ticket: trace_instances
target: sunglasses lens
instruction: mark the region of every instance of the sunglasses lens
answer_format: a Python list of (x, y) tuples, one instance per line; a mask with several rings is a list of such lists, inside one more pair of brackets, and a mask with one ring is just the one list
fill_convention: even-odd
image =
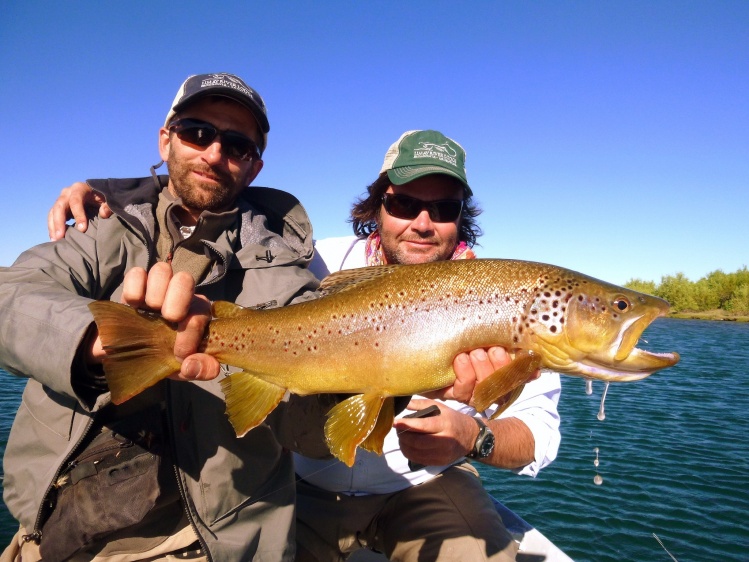
[(259, 149), (253, 140), (239, 133), (228, 131), (221, 132), (209, 123), (188, 119), (183, 119), (170, 126), (170, 130), (174, 131), (182, 141), (201, 147), (208, 147), (218, 135), (220, 136), (222, 151), (227, 157), (243, 160), (249, 160), (255, 157), (260, 158)]
[(254, 157), (259, 157), (259, 151), (256, 144), (250, 139), (242, 135), (230, 132), (226, 132), (222, 134), (221, 142), (224, 153), (229, 157), (244, 160), (248, 160)]
[(421, 210), (421, 205), (419, 201), (409, 197), (398, 195), (386, 194), (383, 199), (383, 203), (387, 212), (394, 217), (409, 220), (411, 220), (417, 217)]
[(211, 144), (219, 132), (213, 127), (205, 125), (188, 125), (183, 128), (178, 126), (174, 129), (178, 137), (184, 141), (201, 147), (205, 147)]
[(383, 197), (383, 204), (387, 212), (394, 217), (409, 220), (415, 219), (423, 209), (427, 210), (432, 221), (437, 222), (453, 222), (458, 219), (462, 210), (463, 201), (457, 200), (424, 201), (403, 195), (395, 194), (385, 194)]
[(462, 210), (463, 202), (458, 200), (444, 200), (440, 201), (434, 202), (434, 213), (430, 208), (430, 216), (434, 222), (452, 222), (458, 219)]

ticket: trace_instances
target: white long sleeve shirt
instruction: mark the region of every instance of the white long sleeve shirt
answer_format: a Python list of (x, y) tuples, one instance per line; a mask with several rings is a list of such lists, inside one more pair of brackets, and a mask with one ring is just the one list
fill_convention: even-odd
[[(361, 449), (357, 450), (355, 463), (351, 468), (336, 460), (317, 460), (295, 455), (296, 473), (306, 481), (325, 490), (355, 495), (391, 493), (428, 481), (450, 466), (431, 466), (415, 471), (409, 469), (408, 460), (400, 451), (397, 433), (393, 428), (385, 438), (382, 456)], [(535, 458), (530, 464), (516, 471), (520, 474), (533, 476), (555, 459), (561, 439), (559, 428), (560, 419), (557, 409), (561, 388), (559, 373), (544, 371), (538, 379), (526, 384), (520, 396), (500, 417), (514, 417), (524, 422), (533, 434), (535, 442)], [(365, 241), (352, 236), (318, 240), (315, 244), (316, 253), (309, 269), (320, 279), (335, 271), (366, 267), (365, 250)], [(472, 416), (478, 416), (476, 410), (460, 402), (449, 400), (442, 402), (450, 408)], [(496, 411), (494, 407), (482, 413), (489, 418)], [(398, 417), (410, 413), (405, 409)]]

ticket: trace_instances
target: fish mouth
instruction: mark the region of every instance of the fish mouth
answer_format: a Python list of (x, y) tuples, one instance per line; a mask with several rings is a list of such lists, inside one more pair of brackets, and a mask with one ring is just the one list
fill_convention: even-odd
[[(632, 320), (629, 326), (622, 330), (619, 340), (619, 344), (614, 359), (616, 361), (623, 361), (633, 352), (642, 334), (645, 330), (654, 320), (667, 314), (668, 310), (668, 305), (663, 301), (662, 306), (658, 306), (653, 308), (638, 318)], [(660, 299), (654, 303), (661, 304)]]
[[(665, 316), (668, 310), (668, 305), (663, 301), (662, 306), (657, 306), (647, 313), (633, 320), (621, 333), (612, 362), (598, 362), (594, 357), (589, 357), (582, 360), (580, 365), (588, 377), (611, 382), (625, 382), (641, 380), (658, 370), (675, 365), (680, 359), (679, 353), (656, 353), (643, 350), (635, 347), (646, 328), (658, 317)], [(659, 300), (655, 304), (662, 304)]]
[(583, 377), (610, 382), (628, 382), (640, 380), (649, 376), (655, 371), (675, 365), (681, 359), (677, 352), (665, 353), (655, 353), (636, 348), (631, 350), (626, 358), (609, 365), (587, 360), (581, 361), (578, 366)]

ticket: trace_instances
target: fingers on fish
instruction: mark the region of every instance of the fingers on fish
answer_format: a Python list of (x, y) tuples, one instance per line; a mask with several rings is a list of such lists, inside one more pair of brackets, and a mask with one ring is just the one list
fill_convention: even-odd
[[(515, 358), (508, 364), (499, 369), (477, 385), (474, 394), (474, 406), (477, 411), (481, 412), (487, 409), (505, 395), (512, 393), (512, 400), (506, 401), (496, 415), (508, 407), (519, 394), (523, 386), (540, 366), (542, 359), (540, 355), (527, 350), (523, 350), (516, 353)], [(514, 392), (519, 389), (518, 393)]]
[(174, 349), (175, 332), (168, 322), (158, 316), (140, 312), (130, 306), (108, 301), (97, 301), (89, 304), (89, 308), (93, 314), (106, 355), (103, 360), (105, 376), (113, 403), (120, 404), (160, 381), (180, 371), (180, 364), (174, 356)]
[[(386, 398), (377, 394), (360, 394), (351, 397), (339, 403), (330, 410), (325, 426), (325, 435), (327, 444), (332, 454), (348, 466), (353, 466), (357, 446), (367, 441), (367, 448), (381, 452), (384, 435), (391, 429), (393, 421), (393, 412), (392, 399), (389, 407), (385, 408), (384, 419), (377, 423)], [(369, 441), (368, 437), (374, 432), (375, 434)]]
[(273, 411), (283, 398), (287, 389), (263, 380), (254, 374), (243, 371), (226, 376), (220, 383), (225, 396), (227, 415), (238, 437), (242, 437), (250, 430), (262, 423), (271, 411)]

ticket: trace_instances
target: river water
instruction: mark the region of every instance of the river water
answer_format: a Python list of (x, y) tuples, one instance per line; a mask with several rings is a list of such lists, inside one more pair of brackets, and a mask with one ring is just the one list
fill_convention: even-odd
[[(577, 562), (666, 561), (749, 561), (749, 421), (749, 324), (663, 319), (649, 327), (640, 346), (655, 351), (679, 351), (681, 363), (640, 382), (609, 386), (603, 422), (597, 419), (603, 383), (593, 383), (593, 394), (586, 395), (584, 381), (564, 376), (560, 410), (562, 418), (562, 443), (557, 460), (533, 479), (485, 467), (480, 468), (488, 491), (540, 530)], [(2, 372), (0, 378), (4, 392), (0, 396), (0, 448), (4, 449), (10, 425), (20, 400), (23, 381)], [(0, 544), (5, 546), (17, 526), (0, 502)]]

